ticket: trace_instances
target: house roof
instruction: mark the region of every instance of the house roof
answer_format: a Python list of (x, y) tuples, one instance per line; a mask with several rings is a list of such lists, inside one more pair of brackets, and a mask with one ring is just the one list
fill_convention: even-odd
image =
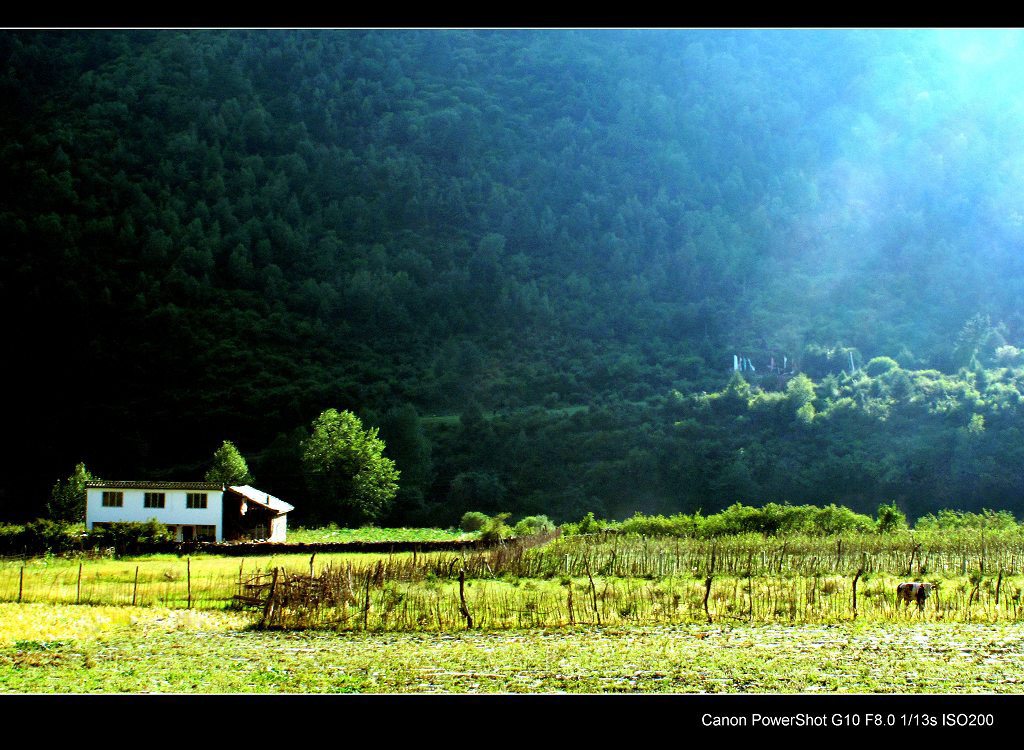
[(142, 481), (113, 481), (91, 480), (86, 482), (86, 487), (97, 488), (120, 489), (167, 490), (196, 490), (219, 491), (224, 489), (222, 484), (207, 482), (164, 482)]
[(230, 486), (228, 490), (244, 497), (246, 500), (274, 511), (279, 515), (287, 513), (294, 510), (294, 506), (287, 503), (274, 496), (268, 494), (248, 485)]

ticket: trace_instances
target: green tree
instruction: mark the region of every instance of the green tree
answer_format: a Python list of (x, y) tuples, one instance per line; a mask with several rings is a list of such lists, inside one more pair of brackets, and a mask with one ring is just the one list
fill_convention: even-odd
[(361, 421), (353, 412), (327, 409), (314, 421), (312, 434), (303, 444), (302, 462), (307, 481), (324, 518), (351, 525), (373, 521), (387, 512), (397, 492), (399, 473), (393, 461), (383, 456), (385, 444), (378, 436), (377, 428), (364, 429)]
[(954, 350), (954, 360), (957, 365), (973, 368), (981, 361), (985, 361), (997, 351), (998, 347), (1005, 345), (1005, 341), (998, 326), (993, 326), (989, 315), (978, 313), (964, 323), (957, 337)]
[(205, 481), (210, 482), (217, 482), (226, 486), (250, 484), (254, 481), (244, 458), (232, 442), (225, 440), (219, 448), (215, 451), (211, 468), (205, 473)]
[(96, 478), (86, 468), (84, 464), (80, 462), (68, 478), (55, 484), (51, 492), (51, 497), (47, 505), (47, 512), (50, 519), (58, 521), (77, 522), (84, 521), (86, 504), (86, 482)]
[(877, 529), (879, 533), (887, 533), (907, 529), (908, 525), (906, 516), (897, 506), (895, 502), (886, 505), (884, 504), (879, 506), (877, 512)]

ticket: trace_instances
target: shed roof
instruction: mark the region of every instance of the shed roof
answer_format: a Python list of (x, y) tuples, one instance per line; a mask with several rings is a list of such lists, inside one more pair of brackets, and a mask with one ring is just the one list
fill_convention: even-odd
[(239, 486), (230, 486), (228, 490), (242, 496), (249, 501), (274, 511), (279, 515), (285, 514), (295, 509), (293, 506), (270, 494), (260, 491), (253, 487), (248, 485), (241, 485)]
[(113, 481), (91, 480), (86, 482), (86, 487), (93, 488), (125, 489), (162, 490), (195, 490), (218, 491), (225, 489), (221, 483), (201, 482), (166, 482), (144, 481)]

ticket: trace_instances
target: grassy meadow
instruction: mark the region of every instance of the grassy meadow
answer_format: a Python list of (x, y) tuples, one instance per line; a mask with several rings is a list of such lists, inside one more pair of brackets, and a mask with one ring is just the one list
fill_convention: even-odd
[[(1024, 650), (1024, 551), (1018, 534), (908, 533), (850, 534), (837, 537), (739, 535), (713, 540), (607, 534), (580, 535), (464, 553), (358, 553), (241, 557), (154, 555), (117, 559), (83, 556), (0, 560), (0, 691), (13, 692), (630, 692), (1000, 692), (1020, 689), (1016, 660)], [(940, 586), (923, 611), (896, 602), (895, 587), (904, 580), (929, 580)], [(265, 593), (278, 586), (273, 609), (236, 602), (237, 594)], [(912, 664), (891, 654), (922, 653)]]
[[(187, 558), (166, 554), (121, 559), (53, 556), (0, 560), (0, 602), (147, 606), (217, 610), (236, 607), (236, 595), (256, 593), (248, 585), (262, 582), (264, 598), (274, 569), (297, 586), (312, 574), (334, 594), (311, 605), (281, 607), (276, 624), (289, 627), (407, 631), (424, 630), (451, 631), (467, 627), (466, 608), (476, 629), (602, 625), (666, 625), (704, 623), (747, 623), (836, 624), (855, 619), (884, 623), (913, 618), (935, 621), (1013, 623), (1024, 616), (1024, 546), (1018, 534), (991, 535), (907, 533), (886, 535), (852, 534), (834, 538), (799, 536), (780, 539), (750, 533), (716, 540), (654, 538), (609, 534), (564, 537), (533, 547), (517, 544), (476, 552), (286, 554), (240, 558), (204, 554)], [(928, 580), (940, 585), (922, 614), (895, 601), (895, 586), (903, 580)], [(460, 596), (459, 572), (466, 576)]]
[(400, 632), (257, 631), (244, 628), (244, 619), (227, 612), (121, 607), (0, 604), (0, 692), (227, 693), (389, 693), (724, 692), (808, 693), (1018, 692), (1023, 679), (1018, 662), (1024, 647), (1024, 630), (1016, 626), (920, 622), (797, 626), (767, 625), (585, 626), (436, 633)]

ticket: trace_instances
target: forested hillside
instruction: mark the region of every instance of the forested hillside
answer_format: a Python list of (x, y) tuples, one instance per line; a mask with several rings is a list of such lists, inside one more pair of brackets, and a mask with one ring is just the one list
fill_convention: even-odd
[[(40, 515), (50, 487), (80, 460), (104, 479), (199, 479), (222, 440), (233, 440), (248, 459), (259, 486), (297, 505), (297, 522), (323, 520), (300, 471), (300, 444), (315, 416), (328, 407), (353, 410), (380, 431), (403, 477), (391, 522), (450, 523), (466, 510), (548, 513), (552, 518), (719, 509), (735, 502), (838, 502), (866, 511), (891, 498), (913, 515), (942, 507), (1024, 509), (1020, 424), (1024, 374), (1024, 254), (1024, 85), (1015, 73), (1024, 60), (1014, 31), (101, 31), (0, 33), (0, 304), (6, 332), (5, 469), (0, 474), (0, 519)], [(749, 358), (754, 370), (733, 373), (734, 354)]]

